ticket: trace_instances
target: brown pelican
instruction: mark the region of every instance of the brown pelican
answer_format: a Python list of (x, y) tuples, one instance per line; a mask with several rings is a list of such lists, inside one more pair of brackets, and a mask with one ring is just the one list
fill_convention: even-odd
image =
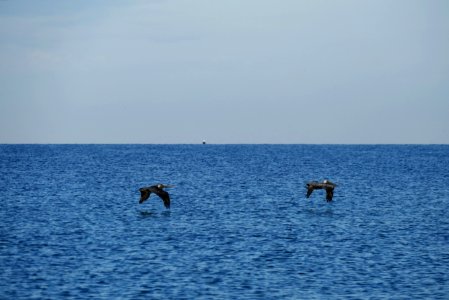
[(165, 191), (162, 189), (167, 188), (175, 187), (172, 185), (157, 184), (158, 185), (153, 185), (148, 187), (144, 187), (139, 189), (141, 196), (139, 202), (141, 204), (146, 200), (149, 198), (151, 193), (155, 193), (157, 195), (163, 200), (164, 204), (164, 205), (168, 210), (170, 207), (170, 199), (169, 194)]
[(321, 183), (314, 181), (310, 182), (306, 184), (307, 190), (307, 192), (306, 197), (309, 198), (312, 193), (315, 189), (325, 189), (326, 191), (326, 198), (327, 202), (331, 202), (333, 197), (333, 191), (334, 189), (337, 185), (327, 180), (325, 180)]

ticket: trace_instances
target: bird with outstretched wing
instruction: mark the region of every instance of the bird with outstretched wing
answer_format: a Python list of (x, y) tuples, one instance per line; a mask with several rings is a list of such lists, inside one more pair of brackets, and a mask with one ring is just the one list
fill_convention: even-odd
[(312, 193), (315, 189), (325, 189), (326, 193), (326, 198), (327, 202), (331, 202), (333, 197), (333, 193), (334, 189), (337, 185), (325, 179), (322, 183), (314, 181), (310, 182), (309, 181), (306, 185), (307, 191), (306, 198), (309, 198)]
[(151, 193), (153, 193), (157, 195), (163, 200), (164, 205), (168, 210), (170, 207), (170, 198), (169, 193), (163, 190), (165, 188), (170, 188), (174, 186), (172, 185), (156, 184), (158, 185), (147, 186), (149, 187), (144, 187), (139, 189), (141, 196), (139, 202), (141, 204), (145, 201), (150, 197)]

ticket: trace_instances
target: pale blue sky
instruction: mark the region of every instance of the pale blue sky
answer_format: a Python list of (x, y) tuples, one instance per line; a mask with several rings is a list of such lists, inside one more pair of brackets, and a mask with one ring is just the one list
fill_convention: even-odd
[(370, 1), (228, 0), (224, 1), (198, 0), (133, 0), (129, 1), (97, 0), (48, 1), (4, 0), (0, 2), (0, 143), (199, 143), (204, 139), (211, 143), (449, 143), (449, 1), (378, 0)]

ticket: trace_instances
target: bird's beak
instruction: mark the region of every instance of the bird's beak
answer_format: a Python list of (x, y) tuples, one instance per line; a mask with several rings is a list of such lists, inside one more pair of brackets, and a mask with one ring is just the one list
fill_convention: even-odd
[(175, 187), (175, 185), (164, 185), (164, 188), (171, 188)]

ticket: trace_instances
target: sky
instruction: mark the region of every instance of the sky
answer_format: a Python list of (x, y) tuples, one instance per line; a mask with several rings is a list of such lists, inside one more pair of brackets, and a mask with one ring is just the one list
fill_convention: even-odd
[(449, 0), (335, 0), (231, 0), (221, 1), (199, 0), (74, 0), (68, 1), (0, 0), (0, 143), (149, 143), (154, 144), (201, 143), (204, 139), (209, 143), (366, 144), (449, 144)]

